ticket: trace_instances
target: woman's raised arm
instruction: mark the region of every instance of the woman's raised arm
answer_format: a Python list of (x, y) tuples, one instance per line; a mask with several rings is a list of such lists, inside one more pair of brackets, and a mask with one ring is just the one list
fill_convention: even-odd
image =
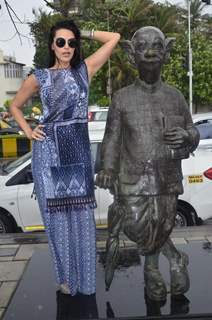
[[(113, 50), (117, 44), (120, 39), (120, 35), (121, 34), (117, 33), (102, 31), (95, 31), (94, 30), (92, 39), (103, 43), (103, 44), (98, 50), (88, 57), (85, 60), (88, 70), (89, 82), (95, 74), (103, 65), (109, 58), (112, 53)], [(83, 30), (82, 32), (82, 37), (83, 35)]]

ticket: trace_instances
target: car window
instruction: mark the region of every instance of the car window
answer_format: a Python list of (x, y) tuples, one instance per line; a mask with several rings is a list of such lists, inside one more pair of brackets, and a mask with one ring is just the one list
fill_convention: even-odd
[(95, 121), (106, 121), (107, 119), (107, 111), (98, 111), (96, 112), (95, 113), (93, 119)]
[(16, 174), (9, 179), (6, 183), (6, 186), (21, 185), (23, 185), (33, 183), (33, 178), (32, 174), (31, 163), (29, 163), (29, 164)]
[(7, 163), (9, 164), (5, 166), (5, 171), (6, 169), (7, 173), (9, 173), (16, 169), (17, 167), (21, 165), (29, 159), (31, 158), (31, 152), (30, 152), (26, 154), (16, 160), (12, 161), (13, 162)]
[(205, 123), (200, 123), (196, 124), (196, 128), (197, 128), (200, 134), (200, 138), (201, 140), (204, 139), (212, 139), (212, 122), (203, 122)]

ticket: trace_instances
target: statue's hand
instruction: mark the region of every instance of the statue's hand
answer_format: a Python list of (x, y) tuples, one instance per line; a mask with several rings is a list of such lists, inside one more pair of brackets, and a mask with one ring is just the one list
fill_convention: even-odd
[(115, 181), (117, 177), (116, 178), (116, 174), (114, 174), (113, 170), (107, 169), (109, 170), (102, 170), (97, 174), (95, 182), (95, 185), (99, 186), (101, 188), (108, 189), (112, 188)]
[(189, 135), (187, 131), (180, 127), (176, 127), (165, 131), (164, 136), (164, 140), (165, 144), (169, 145), (172, 149), (176, 149), (187, 146), (189, 143)]

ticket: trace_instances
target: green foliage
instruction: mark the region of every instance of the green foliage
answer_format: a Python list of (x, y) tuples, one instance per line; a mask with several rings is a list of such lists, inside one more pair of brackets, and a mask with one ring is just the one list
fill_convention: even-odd
[(7, 111), (8, 111), (12, 101), (12, 99), (9, 99), (5, 100), (4, 104), (3, 104)]
[[(193, 60), (193, 101), (195, 105), (207, 105), (212, 103), (212, 41), (209, 41), (207, 37), (203, 34), (199, 33), (195, 33), (192, 38)], [(187, 53), (187, 38), (184, 36), (179, 36), (177, 39), (176, 44), (172, 52), (170, 62), (164, 68), (163, 73), (163, 77), (169, 84), (173, 85), (179, 89), (184, 95), (188, 101), (189, 89), (189, 79), (187, 75), (187, 70), (183, 66), (183, 58)]]
[(176, 38), (176, 42), (171, 52), (171, 54), (170, 61), (164, 66), (162, 76), (163, 80), (179, 89), (184, 95), (187, 99), (188, 97), (188, 79), (187, 72), (188, 72), (183, 66), (184, 60), (184, 56), (186, 56), (187, 52), (187, 40), (184, 35), (183, 37), (181, 35)]
[(207, 37), (201, 34), (195, 34), (193, 37), (193, 70), (194, 74), (193, 81), (193, 92), (194, 94), (193, 99), (196, 104), (212, 104), (212, 41), (209, 41)]
[(40, 9), (38, 10), (40, 11), (33, 11), (35, 18), (35, 20), (29, 24), (31, 29), (31, 33), (34, 35), (35, 39), (35, 51), (34, 61), (35, 67), (41, 68), (49, 66), (48, 65), (48, 41), (50, 28), (58, 21), (66, 19), (59, 14), (54, 14), (46, 13)]
[(32, 106), (27, 106), (22, 109), (23, 110), (23, 114), (26, 116), (30, 115), (32, 112)]
[(103, 96), (98, 100), (97, 101), (97, 105), (101, 106), (102, 107), (108, 107), (110, 105), (110, 101), (109, 97), (105, 96)]
[(165, 34), (171, 34), (182, 31), (182, 27), (177, 23), (178, 17), (178, 12), (177, 7), (168, 3), (164, 4), (157, 4), (157, 7), (156, 5), (151, 8), (151, 15), (149, 19), (149, 25), (153, 25), (161, 30)]

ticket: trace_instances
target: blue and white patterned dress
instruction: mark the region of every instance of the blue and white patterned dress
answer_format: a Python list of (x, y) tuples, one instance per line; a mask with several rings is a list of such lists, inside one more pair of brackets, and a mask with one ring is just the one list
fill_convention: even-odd
[(45, 137), (44, 141), (33, 141), (32, 169), (35, 186), (35, 191), (46, 230), (55, 267), (57, 282), (61, 284), (67, 283), (72, 296), (79, 292), (85, 294), (91, 294), (95, 292), (96, 268), (96, 235), (94, 215), (94, 209), (96, 205), (94, 196), (93, 173), (91, 162), (91, 158), (87, 119), (88, 93), (88, 78), (86, 64), (82, 61), (77, 68), (63, 69), (36, 69), (34, 74), (39, 84), (41, 101), (43, 106), (43, 116), (41, 122), (44, 126)]

